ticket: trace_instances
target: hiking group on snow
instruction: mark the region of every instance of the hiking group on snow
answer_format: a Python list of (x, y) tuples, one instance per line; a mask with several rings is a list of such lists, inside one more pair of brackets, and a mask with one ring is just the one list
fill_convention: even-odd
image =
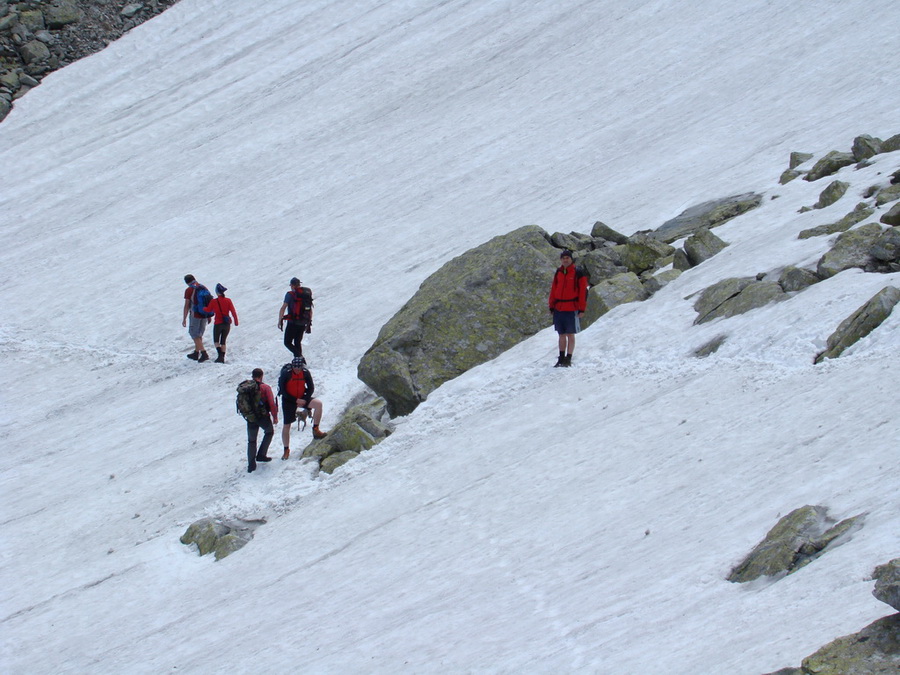
[[(278, 394), (281, 398), (283, 460), (289, 460), (291, 427), (296, 420), (305, 429), (308, 419), (312, 416), (312, 434), (315, 439), (321, 439), (328, 435), (319, 428), (323, 412), (322, 402), (314, 397), (315, 385), (302, 351), (303, 335), (312, 331), (313, 298), (311, 289), (303, 286), (297, 277), (292, 277), (278, 314), (277, 326), (283, 333), (283, 342), (294, 358), (282, 367), (278, 379)], [(214, 320), (213, 338), (217, 353), (216, 363), (225, 363), (226, 341), (232, 325), (239, 325), (238, 315), (232, 301), (224, 295), (227, 290), (220, 282), (215, 286), (216, 298), (190, 273), (183, 278), (187, 286), (184, 295), (183, 323), (195, 345), (187, 357), (200, 363), (210, 360), (202, 338), (210, 319)], [(573, 251), (566, 249), (560, 255), (560, 265), (553, 276), (548, 302), (554, 328), (558, 334), (559, 355), (554, 367), (571, 367), (576, 335), (580, 330), (580, 319), (585, 313), (589, 282), (588, 273), (576, 266)], [(263, 381), (265, 373), (261, 368), (254, 368), (249, 379), (237, 386), (236, 408), (247, 422), (247, 472), (256, 471), (257, 463), (271, 461), (268, 452), (278, 420), (278, 407), (271, 387)], [(262, 441), (257, 444), (260, 429), (263, 433)]]
[[(279, 312), (277, 328), (284, 331), (284, 344), (293, 356), (292, 361), (282, 367), (278, 382), (278, 394), (282, 399), (282, 426), (283, 460), (290, 459), (290, 428), (294, 421), (302, 422), (305, 429), (307, 420), (311, 415), (313, 422), (312, 435), (317, 440), (328, 435), (319, 428), (323, 410), (322, 402), (313, 396), (315, 386), (302, 353), (301, 342), (304, 334), (311, 332), (313, 308), (312, 290), (302, 286), (299, 278), (293, 277)], [(214, 362), (225, 363), (226, 341), (232, 324), (239, 325), (238, 317), (232, 301), (224, 295), (227, 290), (222, 284), (216, 284), (216, 298), (189, 273), (183, 278), (187, 286), (184, 295), (183, 323), (194, 343), (194, 350), (186, 357), (199, 362), (209, 361), (209, 356), (203, 343), (203, 335), (210, 319), (214, 318), (213, 338), (218, 355)], [(256, 470), (258, 462), (269, 462), (268, 449), (274, 435), (274, 427), (278, 422), (278, 409), (271, 387), (263, 382), (264, 372), (261, 368), (254, 368), (249, 379), (237, 386), (236, 408), (247, 422), (247, 472), (251, 473)], [(262, 442), (257, 445), (260, 428), (263, 432)]]

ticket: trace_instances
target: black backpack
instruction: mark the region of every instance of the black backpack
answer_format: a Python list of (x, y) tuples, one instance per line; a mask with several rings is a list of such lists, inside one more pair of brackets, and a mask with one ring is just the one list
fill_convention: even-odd
[(241, 382), (237, 388), (236, 407), (237, 412), (243, 416), (248, 422), (257, 422), (263, 418), (266, 414), (262, 401), (259, 383), (255, 380), (252, 379)]
[(299, 291), (291, 291), (291, 299), (289, 303), (287, 319), (291, 321), (307, 323), (308, 322), (310, 313), (313, 306), (313, 298), (311, 289), (307, 287), (301, 287)]

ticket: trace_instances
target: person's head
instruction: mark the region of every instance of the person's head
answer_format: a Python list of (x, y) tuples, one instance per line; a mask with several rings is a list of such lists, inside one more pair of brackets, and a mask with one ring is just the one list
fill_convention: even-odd
[(305, 359), (302, 357), (296, 357), (292, 359), (291, 365), (293, 370), (298, 371), (302, 371), (306, 365)]
[(253, 380), (262, 381), (263, 376), (265, 372), (260, 368), (254, 368), (251, 374)]
[(220, 295), (224, 295), (225, 291), (227, 291), (227, 288), (222, 285), (221, 283), (217, 283), (215, 289), (217, 294)]
[(291, 278), (291, 279), (289, 283), (292, 288), (296, 288), (301, 286), (300, 280), (296, 277)]
[(184, 276), (184, 280), (187, 285), (189, 285), (195, 281), (195, 277), (190, 274), (188, 274)]
[(574, 258), (573, 254), (571, 250), (566, 249), (561, 252), (560, 257), (560, 261), (563, 267), (568, 267), (574, 262)]

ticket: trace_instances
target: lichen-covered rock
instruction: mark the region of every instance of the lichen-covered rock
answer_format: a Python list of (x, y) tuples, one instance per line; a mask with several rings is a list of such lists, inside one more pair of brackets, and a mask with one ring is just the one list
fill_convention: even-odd
[(389, 423), (386, 399), (376, 398), (350, 407), (342, 416), (338, 423), (332, 427), (325, 439), (315, 440), (303, 450), (302, 457), (311, 457), (317, 459), (322, 470), (331, 473), (339, 464), (324, 461), (334, 455), (341, 455), (345, 458), (340, 463), (344, 463), (349, 456), (344, 453), (353, 453), (354, 457), (371, 448), (391, 434), (392, 429)]
[(856, 162), (861, 162), (874, 156), (882, 151), (883, 140), (867, 135), (861, 135), (854, 139), (852, 146), (852, 154)]
[(595, 284), (604, 279), (610, 278), (616, 275), (627, 271), (618, 252), (614, 248), (605, 246), (585, 253), (576, 261), (578, 265), (582, 266), (589, 275), (592, 283)]
[(691, 268), (691, 265), (687, 255), (683, 249), (684, 248), (678, 248), (673, 255), (673, 268), (681, 271), (685, 271)]
[(638, 275), (654, 267), (659, 259), (671, 255), (676, 251), (673, 247), (645, 233), (639, 233), (630, 237), (626, 244), (616, 246), (614, 250), (618, 253), (626, 269)]
[(754, 193), (747, 193), (710, 201), (689, 208), (674, 218), (668, 221), (654, 231), (651, 235), (663, 242), (670, 243), (688, 236), (703, 227), (710, 229), (720, 225), (731, 219), (759, 206), (762, 201), (762, 195)]
[(900, 204), (896, 204), (885, 214), (881, 217), (880, 222), (892, 226), (900, 226)]
[(894, 608), (895, 610), (900, 611), (900, 558), (896, 558), (885, 564), (877, 566), (873, 573), (876, 582), (873, 592), (874, 597)]
[(874, 214), (875, 210), (864, 202), (859, 202), (852, 211), (838, 221), (828, 224), (822, 225), (804, 230), (799, 233), (798, 239), (806, 239), (815, 236), (820, 236), (833, 234), (846, 231), (857, 224)]
[(896, 675), (900, 670), (900, 614), (894, 614), (875, 621), (858, 633), (838, 638), (803, 660), (802, 665), (803, 672), (809, 675)]
[(819, 277), (815, 273), (810, 270), (793, 266), (789, 266), (782, 270), (778, 282), (786, 293), (795, 292), (799, 292), (820, 281)]
[(75, 3), (68, 0), (56, 0), (54, 3), (44, 6), (43, 11), (44, 19), (49, 29), (54, 30), (63, 28), (67, 25), (79, 22), (84, 18), (84, 13)]
[(648, 295), (654, 294), (676, 279), (682, 274), (681, 270), (671, 268), (653, 275), (648, 279), (642, 282), (645, 289)]
[(574, 252), (586, 250), (590, 250), (593, 246), (593, 237), (582, 233), (572, 232), (567, 234), (558, 232), (550, 236), (550, 241), (553, 246), (560, 249), (568, 249)]
[(821, 192), (817, 201), (813, 206), (814, 209), (820, 209), (828, 207), (838, 201), (846, 192), (850, 184), (842, 181), (833, 181)]
[(797, 152), (791, 152), (789, 159), (789, 169), (795, 169), (802, 164), (813, 158), (815, 156), (811, 153)]
[(895, 134), (897, 135), (892, 136), (883, 142), (881, 148), (883, 153), (892, 152), (900, 150), (900, 134)]
[(786, 575), (816, 559), (832, 543), (861, 525), (863, 514), (842, 521), (836, 524), (829, 518), (826, 507), (806, 505), (793, 511), (779, 520), (766, 536), (740, 564), (734, 568), (728, 577), (729, 582), (743, 583), (762, 577), (772, 577)]
[(596, 221), (593, 226), (591, 232), (591, 237), (602, 239), (606, 241), (610, 241), (616, 244), (623, 244), (627, 242), (628, 237), (618, 232), (600, 221)]
[(846, 269), (855, 268), (864, 268), (873, 260), (870, 251), (882, 233), (882, 229), (878, 224), (870, 223), (841, 234), (831, 249), (822, 256), (817, 265), (817, 274), (823, 280), (831, 277)]
[(836, 151), (831, 151), (818, 161), (807, 174), (804, 179), (808, 181), (814, 181), (833, 174), (843, 168), (852, 164), (856, 161), (851, 153), (847, 153)]
[(877, 206), (883, 206), (889, 203), (900, 199), (900, 184), (892, 184), (881, 189), (877, 192), (875, 200)]
[(827, 358), (836, 358), (848, 348), (877, 328), (890, 314), (900, 300), (900, 290), (892, 286), (887, 286), (842, 322), (834, 332), (827, 338), (827, 348), (814, 359), (816, 364)]
[(892, 227), (884, 231), (875, 242), (870, 251), (871, 256), (876, 260), (887, 263), (894, 262), (900, 260), (900, 229)]
[(437, 387), (473, 367), (489, 360), (548, 325), (547, 298), (553, 274), (559, 262), (559, 251), (550, 244), (548, 234), (536, 226), (526, 226), (492, 240), (448, 262), (423, 282), (418, 291), (384, 327), (357, 367), (359, 378), (386, 400), (391, 416), (407, 415)]
[(38, 40), (32, 40), (21, 46), (19, 52), (24, 62), (28, 65), (48, 60), (51, 55), (50, 51), (46, 44)]
[(779, 184), (784, 185), (801, 176), (805, 173), (795, 169), (787, 169), (779, 176)]
[(695, 324), (705, 323), (714, 319), (736, 316), (784, 298), (784, 291), (778, 282), (744, 278), (730, 278), (717, 283), (703, 291), (694, 306), (698, 314)]
[(190, 525), (180, 539), (183, 544), (188, 545), (196, 544), (200, 555), (214, 554), (217, 561), (241, 548), (252, 539), (254, 528), (265, 521), (242, 521), (228, 522), (208, 517), (197, 521)]
[(693, 307), (698, 314), (695, 324), (706, 322), (706, 317), (728, 300), (736, 296), (748, 286), (756, 281), (754, 278), (726, 278), (704, 289), (695, 302)]
[(685, 241), (683, 249), (691, 266), (696, 266), (714, 256), (728, 246), (726, 242), (714, 234), (707, 228), (700, 228), (697, 232), (692, 235)]
[(320, 468), (324, 473), (331, 474), (338, 468), (355, 458), (360, 454), (352, 451), (343, 451), (328, 456), (322, 459)]
[(587, 327), (603, 315), (618, 305), (645, 300), (648, 294), (638, 276), (632, 272), (626, 272), (601, 281), (589, 290), (587, 308), (581, 323), (583, 327)]
[(727, 339), (727, 335), (719, 335), (694, 350), (693, 355), (698, 358), (704, 358), (716, 352), (724, 344)]

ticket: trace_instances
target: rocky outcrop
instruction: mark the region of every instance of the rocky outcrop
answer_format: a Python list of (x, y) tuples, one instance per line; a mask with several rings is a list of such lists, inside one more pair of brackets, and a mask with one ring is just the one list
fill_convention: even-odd
[(848, 348), (880, 326), (900, 300), (900, 290), (892, 286), (887, 286), (842, 322), (834, 332), (827, 338), (827, 348), (815, 357), (815, 363), (819, 363), (826, 358), (837, 358)]
[(666, 243), (671, 243), (695, 233), (702, 228), (710, 229), (720, 225), (735, 217), (759, 206), (762, 201), (762, 195), (754, 193), (746, 193), (721, 199), (706, 202), (690, 208), (668, 221), (652, 232), (652, 236)]
[(707, 260), (723, 250), (728, 244), (709, 230), (710, 229), (704, 227), (699, 229), (696, 233), (687, 238), (683, 246), (686, 257), (690, 266), (696, 266)]
[(781, 175), (779, 182), (783, 185), (806, 173), (796, 168), (813, 158), (814, 154), (799, 152), (791, 152), (789, 160), (789, 167)]
[(126, 32), (175, 4), (178, 0), (143, 0), (139, 2), (124, 0), (32, 0), (28, 2), (10, 2), (0, 0), (0, 120), (6, 117), (15, 101), (41, 82), (44, 76), (77, 60), (101, 50)]
[(817, 273), (820, 278), (827, 279), (847, 269), (854, 268), (864, 268), (873, 261), (871, 250), (881, 235), (882, 229), (878, 224), (870, 223), (853, 230), (848, 231), (840, 235), (834, 245), (819, 261), (817, 265)]
[(880, 222), (892, 226), (900, 226), (900, 204), (897, 204), (881, 217)]
[(806, 239), (815, 236), (820, 236), (833, 234), (846, 231), (874, 214), (875, 210), (864, 202), (859, 202), (851, 212), (836, 222), (811, 228), (801, 231), (798, 235), (798, 239)]
[(614, 247), (627, 271), (639, 275), (653, 268), (659, 259), (674, 254), (675, 248), (645, 233), (638, 233), (627, 239), (627, 243)]
[(844, 167), (854, 164), (855, 160), (852, 153), (832, 151), (816, 162), (804, 179), (808, 181), (815, 181), (821, 178), (832, 175)]
[(810, 286), (820, 281), (819, 277), (810, 270), (793, 266), (789, 266), (783, 269), (779, 277), (779, 283), (783, 290), (787, 293), (803, 291)]
[(634, 272), (626, 272), (602, 281), (591, 288), (588, 295), (587, 309), (581, 325), (587, 327), (602, 316), (618, 305), (645, 300), (649, 295), (639, 277)]
[(826, 507), (806, 505), (793, 511), (779, 520), (766, 536), (740, 564), (732, 570), (726, 580), (737, 583), (744, 583), (762, 577), (778, 577), (789, 574), (818, 558), (829, 546), (862, 525), (864, 513), (837, 523), (829, 517)]
[(217, 561), (240, 549), (252, 539), (254, 530), (266, 521), (228, 521), (212, 518), (203, 518), (190, 525), (180, 539), (181, 543), (188, 545), (196, 545), (200, 556), (213, 553)]
[(873, 595), (879, 600), (889, 605), (900, 612), (900, 558), (896, 558), (883, 565), (878, 566), (874, 571), (873, 576), (876, 580), (875, 588), (873, 590)]
[(727, 278), (705, 289), (694, 303), (694, 308), (698, 315), (693, 324), (702, 324), (717, 318), (726, 318), (738, 315), (784, 298), (784, 290), (778, 282), (759, 280), (755, 278)]
[(862, 135), (855, 138), (852, 144), (851, 153), (856, 162), (861, 162), (874, 156), (882, 152), (883, 142), (881, 139), (875, 138), (869, 135)]
[(303, 450), (302, 457), (313, 457), (319, 462), (320, 470), (329, 474), (340, 466), (370, 449), (390, 435), (392, 431), (387, 410), (387, 402), (382, 398), (374, 398), (350, 407), (324, 439), (314, 441)]
[(815, 209), (823, 209), (837, 202), (846, 192), (850, 184), (842, 181), (833, 181), (821, 192), (819, 198), (812, 208)]
[(546, 232), (537, 226), (527, 226), (498, 237), (450, 261), (424, 281), (417, 292), (384, 327), (357, 367), (360, 379), (386, 400), (391, 417), (408, 414), (439, 385), (490, 359), (549, 325), (546, 302), (550, 281), (559, 261), (559, 251), (552, 246)]

